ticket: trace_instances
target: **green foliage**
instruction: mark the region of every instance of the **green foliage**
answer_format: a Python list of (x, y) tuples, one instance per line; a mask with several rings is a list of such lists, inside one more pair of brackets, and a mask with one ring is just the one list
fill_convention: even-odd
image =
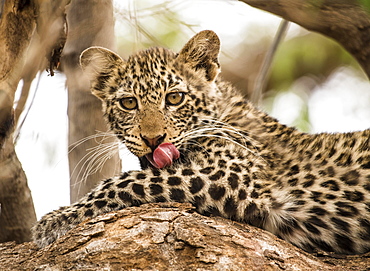
[(286, 90), (300, 77), (309, 75), (316, 78), (319, 84), (336, 69), (341, 66), (352, 66), (359, 70), (359, 66), (352, 56), (346, 51), (336, 42), (319, 34), (310, 32), (304, 35), (293, 38), (281, 44), (281, 45), (277, 53), (272, 67), (269, 85), (269, 89)]
[(370, 13), (370, 0), (358, 0), (361, 5), (362, 5), (363, 9), (369, 13)]
[[(343, 66), (350, 66), (355, 69), (361, 70), (360, 66), (353, 57), (336, 42), (319, 34), (310, 32), (306, 34), (295, 37), (282, 43), (275, 57), (271, 70), (271, 74), (267, 89), (269, 90), (265, 96), (264, 105), (268, 112), (273, 112), (280, 97), (283, 95), (293, 94), (299, 96), (304, 102), (300, 104), (300, 108), (294, 120), (287, 124), (292, 125), (305, 132), (310, 132), (309, 108), (307, 104), (310, 96), (313, 90), (325, 82), (330, 75), (339, 68)], [(288, 108), (291, 105), (287, 104)]]

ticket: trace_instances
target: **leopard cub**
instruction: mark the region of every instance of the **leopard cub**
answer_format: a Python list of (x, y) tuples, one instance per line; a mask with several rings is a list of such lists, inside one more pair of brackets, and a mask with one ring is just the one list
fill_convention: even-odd
[(329, 134), (306, 134), (281, 124), (245, 100), (238, 91), (219, 77), (220, 67), (218, 60), (220, 45), (217, 35), (211, 31), (203, 31), (195, 35), (178, 54), (164, 48), (153, 48), (138, 53), (125, 60), (109, 50), (99, 47), (91, 47), (83, 52), (80, 59), (82, 68), (90, 78), (92, 93), (102, 100), (105, 116), (111, 129), (122, 143), (134, 154), (140, 158), (142, 170), (128, 172), (101, 182), (98, 186), (76, 203), (47, 214), (33, 228), (33, 240), (41, 247), (48, 245), (85, 219), (122, 208), (154, 202), (188, 202), (194, 205), (199, 213), (206, 215), (216, 215), (250, 224), (265, 229), (307, 251), (318, 249), (349, 254), (362, 253), (370, 250), (370, 129), (360, 132)]

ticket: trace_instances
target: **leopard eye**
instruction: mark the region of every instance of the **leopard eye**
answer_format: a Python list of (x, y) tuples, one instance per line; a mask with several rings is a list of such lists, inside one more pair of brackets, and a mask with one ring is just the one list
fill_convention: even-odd
[(120, 106), (125, 110), (133, 110), (137, 108), (137, 102), (136, 98), (132, 97), (125, 97), (127, 98), (122, 98), (119, 102)]
[(173, 92), (166, 95), (166, 104), (172, 106), (176, 106), (180, 104), (184, 101), (185, 95), (185, 93), (181, 92)]

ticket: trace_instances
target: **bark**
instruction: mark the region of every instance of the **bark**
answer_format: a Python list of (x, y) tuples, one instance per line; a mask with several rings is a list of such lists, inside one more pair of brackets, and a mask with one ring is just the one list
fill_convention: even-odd
[[(120, 170), (119, 163), (118, 152), (109, 160), (106, 163), (102, 169), (88, 176), (87, 180), (83, 180), (83, 174), (89, 170), (88, 163), (85, 157), (88, 151), (99, 145), (101, 138), (87, 140), (80, 145), (72, 145), (82, 139), (86, 138), (95, 134), (99, 131), (107, 132), (107, 125), (103, 118), (101, 102), (94, 96), (90, 93), (90, 84), (87, 78), (84, 77), (79, 66), (79, 56), (83, 50), (91, 46), (102, 46), (113, 50), (115, 46), (114, 35), (113, 9), (111, 0), (81, 0), (72, 2), (67, 14), (68, 30), (68, 38), (64, 49), (62, 61), (63, 70), (67, 76), (68, 96), (69, 134), (69, 144), (72, 150), (69, 154), (71, 202), (74, 202), (91, 190), (101, 180), (112, 176)], [(102, 143), (108, 143), (113, 141), (108, 139)], [(95, 155), (90, 153), (89, 157)]]
[(28, 186), (26, 177), (21, 165), (15, 153), (12, 137), (8, 137), (1, 152), (0, 163), (0, 212), (0, 242), (15, 240), (19, 243), (31, 240), (31, 234), (30, 229), (36, 221), (36, 217), (33, 204), (31, 193)]
[(185, 270), (352, 270), (350, 264), (341, 268), (324, 262), (279, 239), (275, 236), (265, 231), (247, 225), (234, 222), (221, 218), (211, 218), (200, 215), (194, 211), (190, 204), (175, 204), (148, 204), (138, 207), (133, 207), (100, 216), (94, 219), (84, 222), (49, 246), (39, 250), (31, 243), (16, 246), (10, 242), (0, 246), (0, 265), (3, 270), (174, 270), (178, 271)]
[(370, 263), (369, 254), (336, 257), (336, 255), (321, 255), (317, 258), (279, 239), (270, 233), (251, 226), (216, 217), (207, 217), (200, 215), (194, 211), (190, 204), (148, 204), (102, 215), (94, 219), (85, 221), (49, 246), (39, 250), (34, 243), (26, 243), (19, 245), (12, 243), (0, 244), (0, 262), (1, 270), (119, 270), (234, 270), (316, 270), (355, 271), (366, 270)]
[(36, 217), (30, 191), (28, 187), (26, 177), (23, 171), (14, 149), (12, 134), (14, 130), (14, 116), (13, 107), (14, 95), (20, 78), (26, 50), (29, 44), (30, 39), (36, 25), (36, 13), (37, 7), (35, 1), (5, 1), (1, 11), (0, 32), (0, 75), (0, 206), (0, 242), (14, 240), (18, 242), (22, 242), (30, 240), (30, 227), (36, 221)]
[(326, 0), (322, 1), (312, 0), (276, 0), (272, 2), (269, 0), (239, 0), (259, 9), (273, 13), (285, 19), (296, 23), (309, 30), (317, 32), (334, 39), (342, 45), (347, 51), (353, 55), (362, 67), (370, 79), (370, 48), (368, 45), (370, 41), (370, 11), (368, 1), (340, 0)]
[(28, 47), (31, 36), (36, 24), (35, 15), (36, 17), (36, 7), (34, 1), (26, 1), (24, 6), (17, 1), (5, 1), (1, 15), (0, 28), (0, 40), (2, 41), (0, 44), (0, 101), (1, 105), (0, 124), (0, 148), (12, 130), (13, 124), (13, 114), (12, 109), (15, 91), (20, 78), (23, 64), (25, 51)]

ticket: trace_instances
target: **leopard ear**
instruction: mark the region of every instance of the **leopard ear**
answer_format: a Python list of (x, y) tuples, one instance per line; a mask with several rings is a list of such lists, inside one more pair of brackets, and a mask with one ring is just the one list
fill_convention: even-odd
[(106, 94), (109, 90), (107, 84), (112, 76), (114, 75), (114, 72), (118, 67), (123, 65), (124, 63), (123, 59), (115, 53), (105, 48), (95, 46), (97, 47), (91, 47), (83, 51), (80, 56), (80, 65), (85, 75), (87, 76), (91, 83), (91, 90), (94, 95), (103, 100), (106, 96)]
[(188, 65), (193, 69), (197, 71), (200, 70), (204, 70), (207, 81), (214, 81), (220, 71), (220, 65), (218, 61), (218, 57), (220, 50), (220, 41), (218, 37), (215, 32), (208, 30), (204, 30), (195, 35), (194, 37), (189, 40), (180, 52), (177, 58)]

